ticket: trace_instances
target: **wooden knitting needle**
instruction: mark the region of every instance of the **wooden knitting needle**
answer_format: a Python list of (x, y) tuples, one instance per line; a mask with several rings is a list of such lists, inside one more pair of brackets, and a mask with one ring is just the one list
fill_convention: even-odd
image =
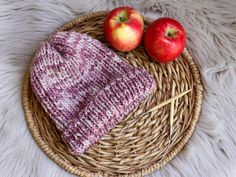
[[(171, 103), (170, 112), (170, 128), (169, 137), (171, 141), (172, 137), (173, 129), (173, 125), (174, 119), (173, 121), (174, 117), (174, 107), (175, 101), (174, 99)], [(174, 97), (175, 93), (175, 85), (176, 87), (175, 82), (173, 82), (171, 96)]]
[(140, 114), (137, 116), (141, 116), (147, 114), (156, 110), (166, 105), (179, 98), (190, 92), (192, 89), (190, 89), (177, 95), (159, 104), (155, 106), (146, 112)]

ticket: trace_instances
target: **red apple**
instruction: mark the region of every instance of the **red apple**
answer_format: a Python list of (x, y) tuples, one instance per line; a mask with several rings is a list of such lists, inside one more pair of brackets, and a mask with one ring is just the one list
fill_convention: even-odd
[(156, 20), (152, 23), (150, 25), (147, 29), (145, 34), (144, 41), (145, 49), (149, 56), (157, 61), (162, 63), (166, 63), (173, 60), (179, 56), (182, 52), (185, 46), (186, 36), (185, 31), (183, 27), (180, 23), (175, 20), (171, 18), (161, 18)]
[(107, 40), (111, 46), (120, 51), (130, 51), (135, 48), (139, 45), (142, 39), (143, 32), (144, 26), (143, 20), (141, 15), (131, 7), (118, 7), (113, 10), (106, 16), (104, 24), (104, 33)]

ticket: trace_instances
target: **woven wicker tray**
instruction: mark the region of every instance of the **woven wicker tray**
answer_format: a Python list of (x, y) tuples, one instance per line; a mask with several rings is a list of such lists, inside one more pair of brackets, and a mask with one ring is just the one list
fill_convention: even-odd
[[(150, 96), (148, 100), (131, 113), (120, 123), (97, 143), (90, 148), (84, 155), (78, 156), (74, 156), (70, 154), (60, 137), (59, 133), (55, 126), (50, 120), (33, 93), (31, 87), (29, 79), (29, 68), (26, 73), (23, 88), (23, 106), (28, 127), (34, 139), (41, 149), (54, 161), (60, 166), (69, 172), (81, 176), (143, 176), (161, 168), (175, 156), (185, 145), (192, 134), (200, 112), (203, 88), (201, 82), (200, 75), (197, 67), (186, 49), (176, 61), (166, 64), (160, 64), (150, 59), (145, 52), (143, 46), (141, 46), (130, 52), (120, 52), (116, 51), (121, 58), (127, 61), (132, 65), (145, 68), (156, 79), (157, 89), (154, 94)], [(84, 15), (66, 24), (57, 30), (62, 31), (72, 30), (88, 34), (106, 44), (103, 33), (103, 22), (106, 12), (98, 12), (90, 14)], [(188, 89), (192, 89), (192, 91), (175, 101), (172, 105), (174, 112), (173, 133), (171, 138), (169, 137), (170, 127), (170, 104), (164, 106), (157, 110), (142, 116), (136, 116), (148, 110), (154, 106)], [(145, 19), (145, 26), (151, 22)]]

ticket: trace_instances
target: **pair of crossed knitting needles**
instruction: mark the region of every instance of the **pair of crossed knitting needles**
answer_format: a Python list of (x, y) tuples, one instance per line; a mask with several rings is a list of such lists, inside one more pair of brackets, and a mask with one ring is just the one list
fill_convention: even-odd
[(170, 128), (169, 135), (170, 139), (172, 138), (173, 130), (173, 126), (174, 110), (174, 106), (175, 100), (176, 100), (181, 97), (185, 95), (191, 91), (193, 89), (190, 89), (175, 96), (174, 97), (175, 89), (175, 82), (172, 87), (172, 91), (171, 96), (173, 96), (169, 99), (155, 106), (146, 112), (140, 114), (137, 116), (142, 116), (149, 113), (154, 111), (170, 103), (171, 103), (170, 112), (169, 123), (170, 121)]

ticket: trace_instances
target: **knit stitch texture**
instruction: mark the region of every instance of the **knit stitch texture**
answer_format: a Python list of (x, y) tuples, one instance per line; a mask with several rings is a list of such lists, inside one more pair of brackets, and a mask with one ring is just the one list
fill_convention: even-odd
[(130, 66), (129, 64), (119, 58), (113, 51), (109, 49), (100, 42), (87, 35), (74, 32), (58, 32), (49, 37), (48, 41), (42, 43), (33, 60), (30, 74), (32, 89), (45, 110), (58, 128), (64, 141), (67, 145), (71, 153), (76, 154), (83, 154), (91, 145), (95, 143), (125, 117), (128, 113), (136, 108), (156, 87), (155, 80), (144, 69)]

